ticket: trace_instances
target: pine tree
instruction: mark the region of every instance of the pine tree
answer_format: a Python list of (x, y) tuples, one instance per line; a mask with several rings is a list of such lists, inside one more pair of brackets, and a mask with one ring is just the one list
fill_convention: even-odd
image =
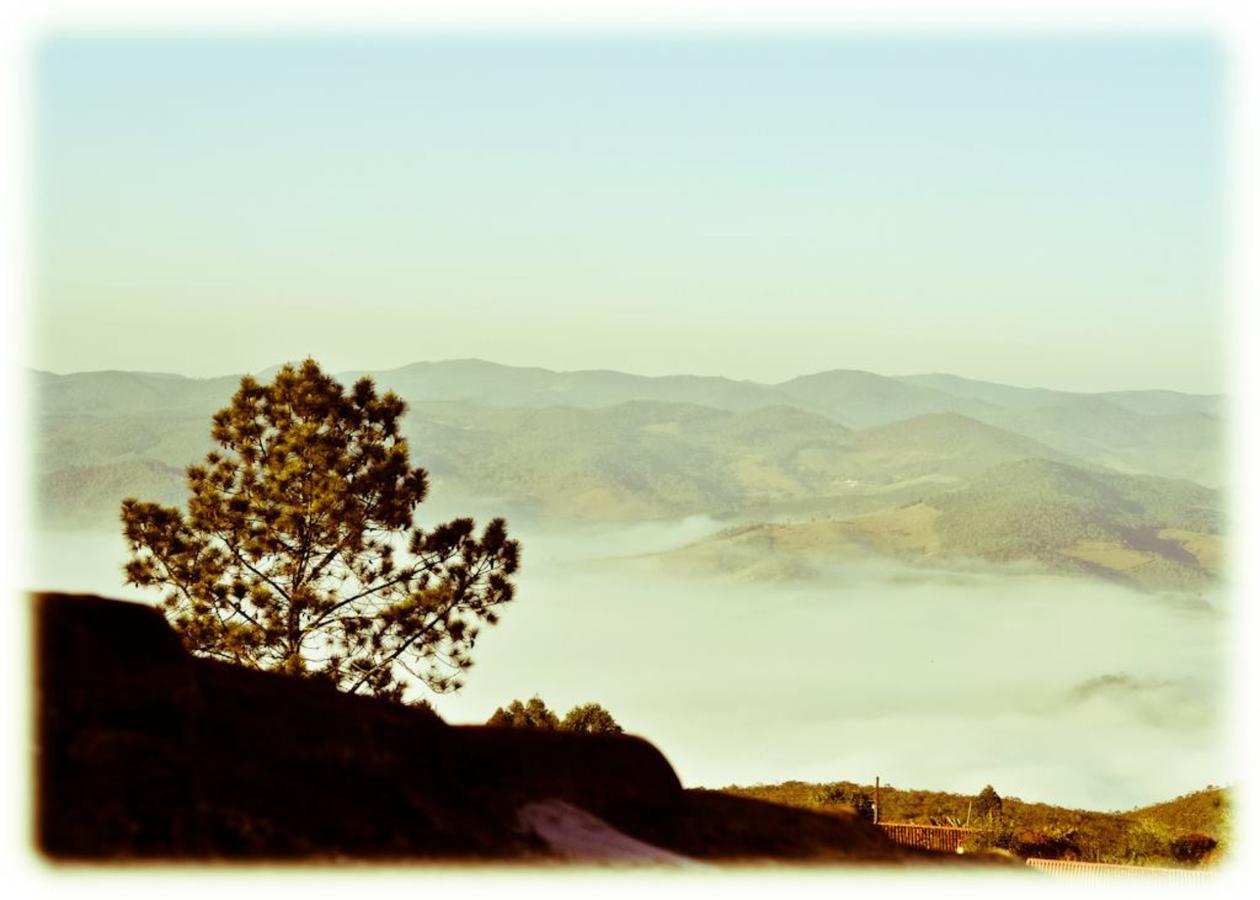
[(1002, 799), (991, 785), (986, 785), (975, 798), (975, 811), (979, 816), (987, 819), (1000, 817), (1002, 813)]
[(192, 652), (246, 666), (325, 679), (345, 691), (401, 699), (408, 676), (438, 692), (459, 688), (481, 625), (496, 623), (500, 607), (511, 600), (520, 551), (502, 519), (493, 519), (477, 536), (472, 519), (459, 518), (426, 530), (413, 523), (413, 513), (427, 493), (427, 472), (410, 466), (408, 444), (399, 431), (406, 404), (391, 391), (378, 395), (370, 378), (359, 379), (348, 392), (309, 358), (299, 366), (285, 365), (268, 385), (246, 375), (228, 406), (213, 416), (211, 435), (220, 448), (189, 469), (187, 511), (129, 498), (122, 503), (123, 530), (132, 554), (125, 568), (127, 584), (164, 589), (163, 610)]

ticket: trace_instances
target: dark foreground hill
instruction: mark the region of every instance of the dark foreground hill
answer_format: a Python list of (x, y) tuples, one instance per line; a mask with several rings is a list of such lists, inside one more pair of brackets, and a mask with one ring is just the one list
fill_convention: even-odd
[[(37, 844), (47, 856), (61, 860), (324, 860), (347, 859), (457, 861), (778, 861), (956, 865), (954, 859), (900, 848), (851, 811), (813, 812), (717, 792), (684, 790), (664, 755), (642, 738), (449, 725), (425, 710), (345, 694), (312, 681), (252, 671), (189, 656), (157, 611), (141, 605), (83, 596), (44, 594), (34, 596), (37, 637)], [(566, 840), (565, 822), (585, 828), (576, 844)]]

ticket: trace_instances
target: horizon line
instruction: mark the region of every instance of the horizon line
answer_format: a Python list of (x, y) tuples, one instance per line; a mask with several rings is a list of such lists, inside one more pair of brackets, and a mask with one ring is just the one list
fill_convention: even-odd
[[(929, 377), (946, 377), (974, 383), (1031, 391), (1039, 391), (1083, 397), (1130, 393), (1167, 393), (1190, 397), (1226, 399), (1229, 395), (1224, 392), (1187, 391), (1162, 387), (1109, 389), (1094, 391), (1069, 390), (1035, 385), (1025, 385), (966, 376), (940, 370), (889, 375), (864, 369), (848, 368), (823, 369), (800, 374), (778, 382), (766, 382), (723, 375), (710, 375), (682, 372), (653, 375), (621, 369), (603, 368), (555, 369), (537, 365), (514, 365), (478, 357), (456, 357), (440, 359), (418, 360), (387, 368), (375, 369), (351, 368), (329, 373), (336, 377), (352, 374), (372, 376), (398, 372), (415, 366), (472, 363), (504, 369), (531, 370), (555, 375), (614, 374), (653, 380), (675, 378), (711, 379), (770, 388), (776, 388), (804, 378), (837, 373), (867, 375), (902, 382), (906, 379)], [(288, 360), (251, 371), (200, 376), (162, 370), (107, 368), (59, 372), (28, 365), (23, 367), (28, 374), (67, 377), (86, 375), (117, 374), (168, 377), (204, 382), (233, 378), (238, 379), (248, 375), (258, 377), (264, 373), (314, 357), (309, 355), (300, 359)]]

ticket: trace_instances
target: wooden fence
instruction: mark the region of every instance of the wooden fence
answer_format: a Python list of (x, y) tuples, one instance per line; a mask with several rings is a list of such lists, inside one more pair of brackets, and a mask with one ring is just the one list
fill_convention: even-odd
[(940, 852), (957, 853), (973, 829), (963, 827), (926, 825), (907, 823), (889, 823), (881, 822), (877, 824), (893, 842), (902, 845)]
[(1136, 878), (1177, 882), (1203, 883), (1210, 877), (1209, 873), (1201, 870), (1093, 863), (1059, 860), (1029, 859), (1025, 862), (1031, 868), (1055, 875), (1094, 882)]

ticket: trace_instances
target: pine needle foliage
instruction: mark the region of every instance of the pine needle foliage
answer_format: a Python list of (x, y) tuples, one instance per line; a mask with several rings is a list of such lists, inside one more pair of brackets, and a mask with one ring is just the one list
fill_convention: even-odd
[(496, 623), (501, 606), (511, 600), (520, 551), (501, 518), (494, 519), (477, 535), (473, 520), (461, 517), (429, 529), (414, 525), (413, 514), (427, 493), (427, 473), (410, 465), (408, 444), (399, 430), (407, 405), (391, 391), (379, 395), (368, 377), (347, 390), (309, 358), (299, 366), (286, 365), (266, 384), (246, 375), (228, 406), (212, 416), (211, 436), (220, 448), (186, 470), (189, 494), (185, 510), (130, 498), (122, 502), (122, 525), (132, 555), (124, 569), (127, 584), (164, 590), (161, 608), (192, 652), (249, 667), (325, 679), (344, 691), (401, 700), (410, 680), (441, 693), (459, 688), (481, 626)]
[(991, 785), (985, 785), (975, 799), (975, 811), (978, 816), (985, 819), (992, 818), (1000, 818), (1002, 814), (1002, 798)]

